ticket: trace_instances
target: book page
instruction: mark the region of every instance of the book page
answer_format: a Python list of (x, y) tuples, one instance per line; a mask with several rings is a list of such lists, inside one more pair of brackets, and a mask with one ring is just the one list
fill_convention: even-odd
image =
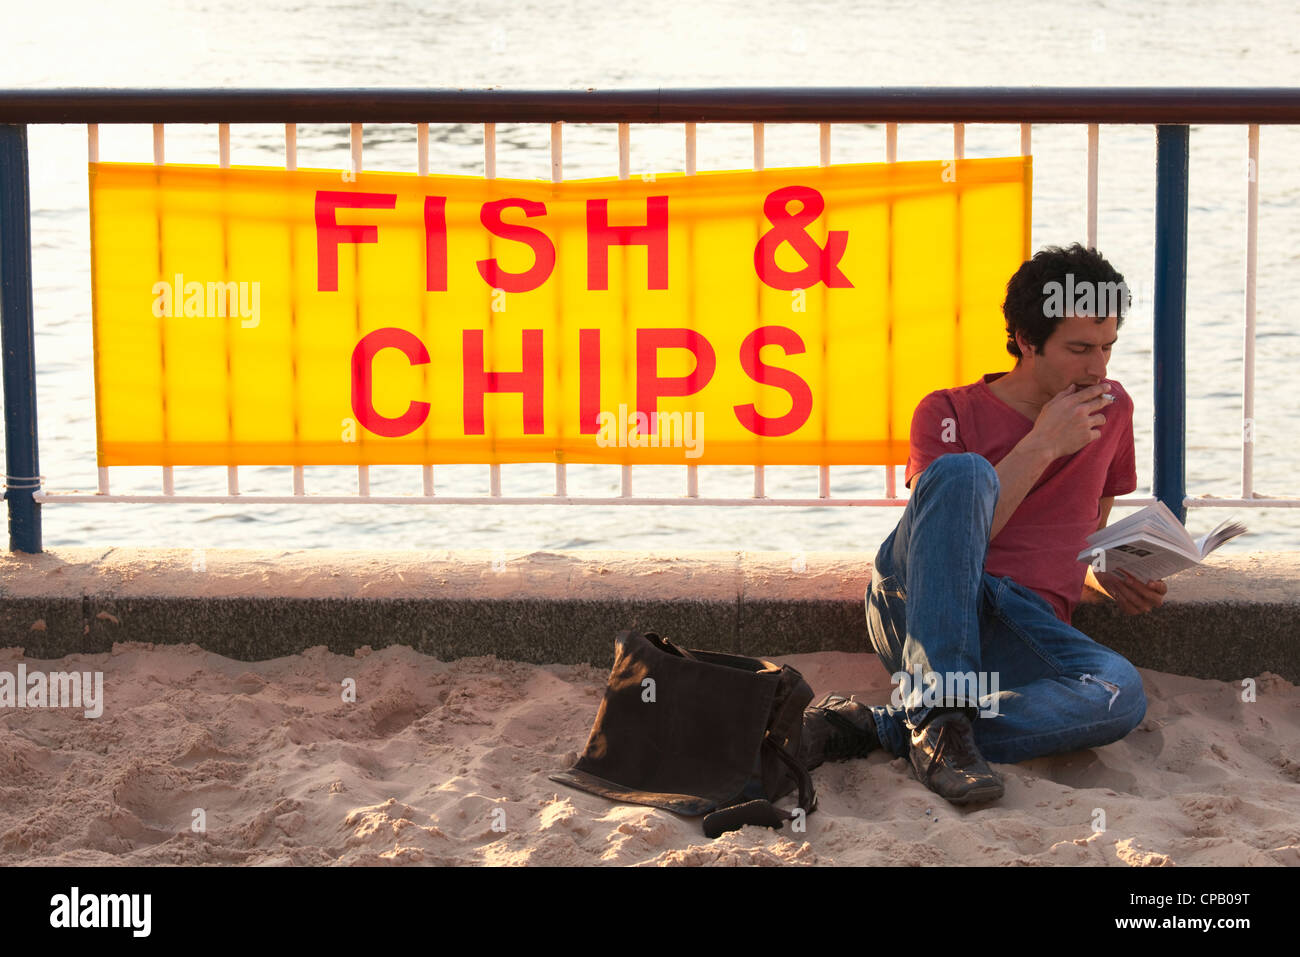
[(1102, 571), (1112, 572), (1120, 570), (1141, 581), (1163, 579), (1198, 563), (1194, 560), (1163, 548), (1158, 544), (1139, 539), (1133, 542), (1125, 543), (1106, 550), (1104, 554)]
[(1243, 533), (1247, 530), (1243, 523), (1229, 518), (1195, 541), (1199, 552), (1202, 558), (1229, 540)]

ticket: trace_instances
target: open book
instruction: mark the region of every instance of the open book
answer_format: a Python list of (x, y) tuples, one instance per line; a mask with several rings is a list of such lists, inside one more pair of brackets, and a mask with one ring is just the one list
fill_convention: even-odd
[(1156, 502), (1119, 521), (1096, 531), (1087, 537), (1088, 547), (1079, 553), (1078, 560), (1091, 564), (1096, 572), (1122, 571), (1139, 581), (1158, 580), (1198, 564), (1211, 552), (1227, 541), (1245, 532), (1246, 526), (1230, 518), (1199, 539), (1193, 540), (1181, 522), (1162, 502)]

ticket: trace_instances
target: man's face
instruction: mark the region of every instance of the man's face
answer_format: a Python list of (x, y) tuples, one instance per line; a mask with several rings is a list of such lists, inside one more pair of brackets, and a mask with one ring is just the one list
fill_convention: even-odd
[(1034, 352), (1033, 347), (1021, 342), (1021, 348), (1030, 372), (1045, 394), (1054, 395), (1074, 384), (1081, 388), (1097, 384), (1105, 377), (1112, 346), (1117, 338), (1117, 317), (1113, 314), (1100, 323), (1094, 316), (1077, 315), (1064, 317), (1044, 344), (1041, 352)]

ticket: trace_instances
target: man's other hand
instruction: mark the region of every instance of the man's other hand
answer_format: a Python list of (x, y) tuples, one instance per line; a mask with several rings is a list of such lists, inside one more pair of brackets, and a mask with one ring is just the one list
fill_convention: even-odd
[(1142, 582), (1129, 576), (1121, 570), (1113, 572), (1094, 572), (1093, 576), (1106, 594), (1115, 600), (1124, 614), (1129, 615), (1142, 614), (1162, 605), (1164, 597), (1167, 592), (1167, 586), (1163, 580), (1157, 580)]

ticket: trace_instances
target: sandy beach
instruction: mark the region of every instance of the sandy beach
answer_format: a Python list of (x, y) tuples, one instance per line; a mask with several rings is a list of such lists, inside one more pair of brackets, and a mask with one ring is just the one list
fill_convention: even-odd
[[(697, 820), (646, 807), (616, 804), (548, 781), (547, 774), (570, 765), (585, 745), (608, 672), (588, 665), (534, 665), (483, 657), (441, 662), (398, 645), (342, 657), (320, 648), (270, 661), (239, 662), (187, 645), (120, 644), (110, 652), (36, 662), (15, 648), (0, 650), (0, 671), (103, 671), (104, 713), (93, 719), (74, 709), (0, 709), (0, 864), (621, 865), (1300, 865), (1300, 691), (1270, 673), (1256, 676), (1256, 701), (1243, 701), (1241, 685), (1142, 670), (1150, 707), (1142, 724), (1121, 743), (998, 768), (1007, 780), (1002, 801), (968, 811), (951, 807), (916, 782), (904, 760), (879, 753), (813, 771), (821, 802), (802, 833), (748, 827), (709, 841)], [(776, 659), (800, 669), (818, 694), (834, 689), (886, 701), (890, 680), (873, 656), (824, 651)], [(355, 702), (343, 700), (349, 678), (355, 683)]]

